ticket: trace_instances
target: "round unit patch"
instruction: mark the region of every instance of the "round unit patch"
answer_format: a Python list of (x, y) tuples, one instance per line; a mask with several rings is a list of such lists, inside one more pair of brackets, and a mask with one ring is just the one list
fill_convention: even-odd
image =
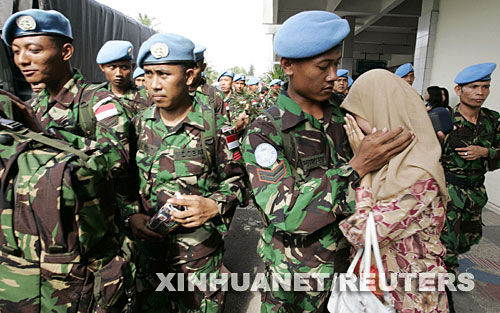
[(169, 55), (169, 49), (166, 43), (156, 43), (151, 46), (150, 51), (153, 57), (154, 57), (157, 59), (163, 58)]
[(36, 27), (36, 23), (35, 19), (31, 16), (25, 15), (21, 16), (20, 16), (16, 19), (16, 23), (19, 28), (25, 31), (32, 30), (34, 30)]
[(277, 151), (271, 144), (267, 143), (260, 143), (255, 150), (255, 158), (258, 165), (262, 167), (269, 168), (276, 162), (278, 156)]

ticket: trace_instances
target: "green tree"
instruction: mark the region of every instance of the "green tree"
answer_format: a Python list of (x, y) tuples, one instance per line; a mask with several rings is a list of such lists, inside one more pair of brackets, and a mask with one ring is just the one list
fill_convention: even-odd
[(210, 85), (215, 82), (218, 75), (218, 73), (213, 69), (209, 66), (208, 65), (204, 71), (205, 77), (206, 75), (207, 83)]
[(287, 81), (287, 76), (279, 64), (275, 64), (271, 70), (265, 73), (263, 77), (261, 77), (261, 81), (263, 81), (267, 84), (274, 79), (279, 79), (283, 81)]
[(255, 74), (255, 68), (253, 64), (252, 63), (249, 69), (248, 74), (250, 76), (254, 76)]
[(147, 14), (138, 13), (138, 17), (137, 20), (144, 25), (153, 29), (156, 30), (155, 28), (159, 25), (159, 24), (160, 23), (156, 22), (156, 18), (148, 16)]

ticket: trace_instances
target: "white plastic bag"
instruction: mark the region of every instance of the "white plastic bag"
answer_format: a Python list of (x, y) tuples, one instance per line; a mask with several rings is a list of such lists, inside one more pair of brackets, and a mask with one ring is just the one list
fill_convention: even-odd
[[(382, 303), (371, 291), (352, 291), (348, 288), (344, 291), (339, 290), (340, 279), (336, 276), (333, 286), (334, 286), (327, 307), (330, 313), (394, 313), (395, 311), (387, 291), (384, 291), (384, 299), (386, 304)], [(370, 212), (367, 222), (365, 233), (365, 248), (358, 250), (345, 276), (353, 276), (355, 267), (362, 255), (360, 270), (361, 274), (369, 274), (371, 265), (371, 254), (372, 248), (377, 268), (379, 274), (385, 273), (382, 262), (377, 238), (374, 218), (372, 212)], [(387, 290), (387, 286), (384, 277), (381, 278), (382, 289)]]

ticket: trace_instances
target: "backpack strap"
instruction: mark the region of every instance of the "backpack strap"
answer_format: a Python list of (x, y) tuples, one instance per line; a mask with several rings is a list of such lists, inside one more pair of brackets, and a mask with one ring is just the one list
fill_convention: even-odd
[(210, 129), (202, 131), (202, 147), (204, 151), (207, 161), (210, 170), (212, 170), (214, 165), (216, 165), (216, 160), (215, 162), (216, 156), (215, 154), (216, 128), (217, 130), (215, 108), (210, 105), (208, 106), (202, 106), (203, 113), (203, 120), (208, 123)]
[[(95, 133), (97, 121), (95, 115), (93, 108), (95, 103), (94, 98), (97, 91), (106, 85), (106, 82), (96, 85), (84, 83), (82, 87), (79, 91), (76, 97), (78, 100), (79, 105), (79, 109), (78, 122), (84, 133), (85, 137), (95, 140), (96, 135)], [(92, 92), (88, 101), (82, 101), (83, 95), (89, 87), (92, 88)]]
[(14, 132), (18, 134), (29, 138), (33, 140), (58, 150), (73, 154), (78, 157), (85, 162), (89, 160), (89, 156), (83, 152), (70, 146), (69, 144), (62, 141), (56, 140), (39, 133), (34, 132), (29, 129), (24, 127), (22, 124), (15, 121), (0, 118), (0, 126)]
[(270, 120), (276, 130), (279, 134), (282, 139), (283, 143), (284, 155), (288, 162), (292, 171), (292, 175), (296, 181), (302, 180), (300, 176), (297, 172), (297, 168), (299, 165), (299, 156), (297, 147), (296, 138), (292, 130), (285, 132), (281, 130), (281, 117), (272, 115), (268, 110), (260, 112), (264, 115)]

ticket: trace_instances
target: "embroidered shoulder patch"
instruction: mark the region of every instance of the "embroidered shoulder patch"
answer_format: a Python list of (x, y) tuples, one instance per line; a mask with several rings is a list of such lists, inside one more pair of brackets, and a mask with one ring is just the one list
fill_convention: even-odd
[(274, 168), (269, 170), (261, 169), (257, 169), (257, 173), (259, 181), (264, 182), (275, 184), (281, 180), (287, 173), (286, 167), (284, 161), (280, 161)]

